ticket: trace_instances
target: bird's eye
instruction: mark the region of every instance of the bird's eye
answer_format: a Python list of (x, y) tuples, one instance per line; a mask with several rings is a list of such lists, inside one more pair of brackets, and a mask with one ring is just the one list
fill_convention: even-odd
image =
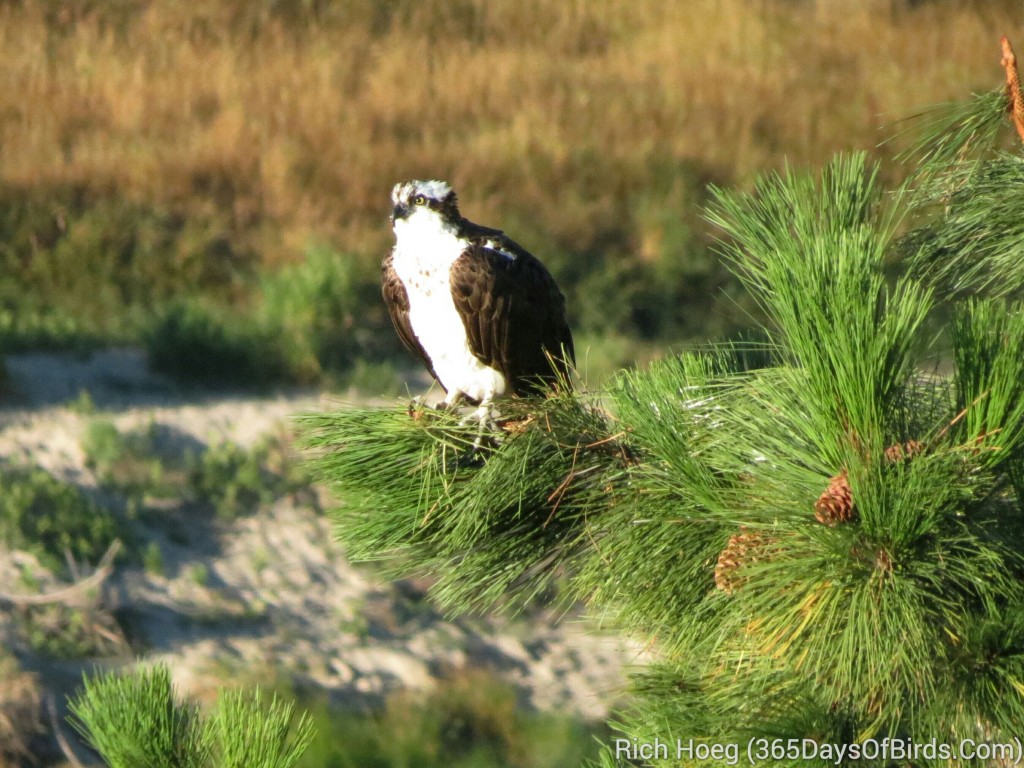
[(416, 195), (412, 201), (415, 205), (423, 205), (427, 202), (425, 196), (421, 195)]

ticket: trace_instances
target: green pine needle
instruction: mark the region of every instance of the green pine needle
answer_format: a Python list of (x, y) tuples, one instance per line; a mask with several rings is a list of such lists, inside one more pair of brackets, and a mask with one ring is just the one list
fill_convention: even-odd
[(293, 768), (315, 736), (310, 718), (305, 714), (294, 720), (294, 704), (281, 702), (274, 695), (267, 706), (263, 703), (260, 690), (250, 692), (238, 690), (222, 692), (217, 709), (207, 726), (219, 747), (218, 768)]
[(402, 569), (410, 562), (441, 575), (433, 593), (444, 604), (459, 610), (484, 609), (513, 596), (515, 609), (545, 590), (594, 535), (584, 517), (608, 486), (613, 485), (630, 458), (622, 442), (610, 434), (605, 414), (568, 393), (539, 400), (505, 402), (500, 433), (473, 445), (480, 433), (476, 424), (462, 424), (459, 415), (430, 409), (350, 410), (302, 419), (307, 443), (317, 454), (312, 467), (346, 502), (334, 512), (338, 534), (354, 558), (389, 558)]
[(150, 669), (139, 668), (123, 673), (102, 673), (85, 677), (83, 690), (69, 702), (71, 724), (112, 768), (207, 768), (214, 763), (219, 768), (293, 768), (314, 737), (311, 720), (304, 714), (296, 720), (293, 715), (293, 704), (280, 702), (275, 696), (265, 707), (258, 689), (251, 693), (240, 691), (223, 691), (215, 714), (203, 721), (197, 707), (179, 700), (172, 686), (168, 667), (160, 664)]
[(177, 701), (166, 665), (149, 669), (139, 669), (127, 674), (103, 673), (84, 678), (84, 687), (81, 693), (70, 701), (71, 722), (73, 726), (103, 758), (111, 768), (205, 768), (210, 754), (210, 744), (195, 707)]
[(641, 740), (687, 738), (744, 743), (753, 735), (825, 739), (833, 742), (898, 735), (949, 742), (971, 733), (1006, 739), (1024, 711), (1023, 625), (1024, 528), (1018, 525), (1024, 478), (1024, 307), (999, 300), (968, 300), (957, 310), (951, 329), (955, 371), (951, 378), (921, 372), (930, 337), (925, 325), (949, 284), (977, 288), (1013, 280), (1024, 234), (1016, 234), (1024, 161), (1006, 155), (968, 170), (960, 155), (982, 150), (994, 125), (994, 97), (985, 97), (935, 128), (924, 156), (933, 166), (955, 162), (944, 178), (961, 185), (950, 199), (950, 215), (929, 225), (928, 237), (953, 257), (939, 281), (934, 263), (911, 258), (902, 277), (887, 275), (895, 231), (919, 190), (884, 197), (863, 155), (836, 158), (819, 176), (793, 171), (761, 177), (750, 194), (715, 190), (709, 218), (721, 229), (723, 253), (768, 317), (760, 345), (722, 344), (621, 373), (604, 392), (502, 403), (504, 428), (474, 449), (478, 432), (454, 416), (426, 410), (353, 410), (305, 420), (318, 474), (338, 491), (337, 531), (351, 551), (439, 575), (435, 595), (455, 610), (486, 608), (547, 593), (554, 581), (568, 585), (563, 595), (588, 602), (594, 614), (652, 644), (660, 662), (634, 678), (635, 699), (617, 727)]
[(952, 323), (953, 351), (956, 368), (957, 407), (964, 414), (955, 431), (966, 450), (977, 454), (981, 462), (990, 467), (1015, 459), (1024, 449), (1024, 304), (1008, 305), (1000, 301), (975, 301), (964, 302)]
[(900, 392), (911, 372), (919, 331), (933, 303), (929, 292), (908, 279), (889, 287), (884, 274), (885, 253), (895, 225), (895, 216), (882, 208), (876, 184), (876, 170), (867, 168), (863, 154), (836, 158), (823, 173), (819, 184), (811, 174), (771, 174), (761, 179), (751, 194), (716, 191), (709, 217), (728, 237), (722, 247), (735, 272), (750, 288), (779, 334), (777, 342), (788, 358), (808, 373), (805, 384), (814, 391), (808, 405), (824, 409), (819, 415), (848, 430), (860, 441), (877, 442), (880, 419)]
[(896, 158), (902, 162), (913, 162), (917, 170), (916, 178), (925, 173), (943, 172), (953, 165), (966, 161), (974, 161), (983, 153), (993, 148), (1001, 128), (1006, 126), (1009, 106), (1005, 86), (988, 92), (974, 95), (968, 100), (935, 106), (904, 120), (905, 127), (894, 135), (894, 139), (916, 134), (914, 143)]
[(901, 242), (901, 250), (908, 253), (909, 268), (952, 298), (980, 294), (995, 297), (1024, 297), (1024, 259), (1019, 258), (1024, 245), (1024, 196), (1020, 194), (1024, 181), (1024, 156), (1003, 153), (981, 164), (955, 166), (946, 173), (941, 182), (923, 190), (922, 195), (929, 201), (942, 205), (942, 216), (911, 233)]

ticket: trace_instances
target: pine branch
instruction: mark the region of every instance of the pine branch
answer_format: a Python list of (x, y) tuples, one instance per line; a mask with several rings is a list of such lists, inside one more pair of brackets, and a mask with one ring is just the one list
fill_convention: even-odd
[(515, 607), (546, 590), (564, 567), (603, 535), (597, 522), (587, 517), (593, 509), (603, 507), (602, 495), (615, 484), (632, 458), (601, 410), (566, 391), (548, 398), (505, 402), (500, 436), (476, 448), (477, 425), (460, 423), (459, 415), (423, 408), (410, 415), (404, 408), (387, 411), (350, 410), (302, 419), (307, 445), (318, 452), (313, 469), (346, 500), (335, 513), (338, 533), (354, 558), (387, 558), (395, 569), (414, 567), (441, 575), (433, 593), (443, 604), (462, 610), (490, 607), (507, 598), (516, 598)]
[(1024, 103), (1015, 54), (1004, 36), (1002, 46), (1006, 85), (961, 103), (935, 108), (925, 115), (916, 144), (900, 158), (917, 163), (906, 185), (912, 207), (930, 214), (931, 218), (902, 239), (897, 249), (907, 261), (908, 267), (949, 299), (972, 295), (1019, 296), (1024, 292), (1024, 262), (1015, 255), (1024, 242), (1024, 208), (1019, 191), (1024, 180), (1024, 163), (1018, 142), (1013, 153), (997, 152), (999, 133), (1009, 115), (1020, 139), (1024, 142)]
[(1024, 245), (1024, 197), (1019, 193), (1024, 186), (1024, 156), (1001, 153), (979, 166), (955, 166), (946, 173), (946, 184), (954, 191), (938, 190), (932, 196), (932, 201), (943, 203), (943, 215), (908, 235), (900, 247), (909, 256), (906, 266), (923, 280), (937, 287), (946, 297), (954, 299), (974, 295), (997, 297), (1018, 297), (1024, 294), (1024, 261), (1018, 256)]
[(210, 744), (195, 707), (178, 702), (172, 687), (168, 669), (162, 665), (148, 670), (139, 670), (131, 674), (102, 673), (92, 677), (84, 677), (84, 690), (69, 703), (73, 726), (112, 768), (205, 768), (210, 754)]
[(265, 708), (260, 691), (256, 689), (253, 693), (242, 691), (225, 691), (221, 693), (216, 712), (207, 726), (210, 730), (212, 740), (219, 744), (219, 768), (293, 768), (314, 738), (312, 722), (305, 713), (294, 722), (294, 704), (281, 702), (274, 696)]
[(953, 351), (956, 368), (957, 405), (966, 413), (955, 432), (964, 448), (977, 456), (979, 462), (993, 469), (1021, 455), (1024, 450), (1024, 305), (1006, 305), (993, 301), (970, 301), (961, 307), (953, 322)]
[(265, 707), (260, 691), (224, 691), (213, 715), (204, 721), (196, 706), (179, 700), (172, 686), (168, 667), (159, 665), (150, 669), (137, 668), (124, 674), (106, 673), (84, 678), (84, 689), (69, 703), (71, 724), (112, 768), (208, 768), (212, 763), (221, 768), (293, 768), (312, 741), (314, 734), (311, 720), (304, 714), (294, 719), (294, 704), (281, 702), (274, 696)]
[(934, 106), (905, 120), (906, 127), (894, 135), (893, 139), (905, 137), (912, 133), (917, 137), (908, 149), (897, 155), (897, 160), (913, 164), (909, 181), (913, 186), (943, 174), (952, 166), (960, 164), (976, 164), (983, 154), (993, 149), (1000, 130), (1005, 124), (1007, 105), (1005, 88), (998, 88), (991, 91), (974, 95), (967, 100)]
[(708, 217), (731, 238), (723, 242), (724, 252), (738, 276), (749, 287), (780, 334), (778, 345), (791, 360), (808, 372), (806, 385), (816, 390), (809, 402), (827, 407), (829, 412), (821, 414), (849, 431), (854, 438), (882, 450), (876, 428), (881, 417), (909, 375), (918, 331), (933, 303), (929, 293), (910, 280), (900, 280), (892, 290), (887, 287), (884, 269), (885, 254), (897, 217), (883, 209), (876, 185), (877, 170), (867, 168), (863, 155), (836, 158), (824, 171), (819, 185), (810, 174), (767, 175), (758, 182), (753, 195), (713, 190), (714, 202)]

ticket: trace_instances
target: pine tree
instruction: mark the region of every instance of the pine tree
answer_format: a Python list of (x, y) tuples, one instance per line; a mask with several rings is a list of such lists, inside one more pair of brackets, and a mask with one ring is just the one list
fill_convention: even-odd
[[(352, 556), (381, 560), (396, 573), (429, 572), (439, 577), (433, 595), (453, 611), (515, 608), (542, 594), (585, 603), (611, 625), (650, 642), (658, 661), (632, 674), (632, 702), (614, 724), (628, 744), (671, 744), (669, 764), (724, 763), (698, 753), (676, 760), (675, 744), (753, 745), (760, 763), (804, 764), (809, 742), (797, 760), (791, 739), (844, 745), (888, 738), (919, 745), (906, 760), (882, 751), (862, 764), (948, 762), (922, 745), (1012, 741), (1024, 720), (1024, 385), (1024, 152), (1000, 148), (1008, 112), (1024, 127), (1019, 83), (925, 115), (922, 140), (906, 158), (916, 166), (908, 184), (886, 194), (876, 168), (860, 154), (836, 157), (819, 175), (794, 170), (763, 175), (750, 193), (715, 189), (708, 217), (720, 231), (723, 255), (764, 311), (763, 342), (723, 343), (659, 361), (645, 370), (625, 370), (603, 391), (504, 403), (500, 435), (474, 448), (475, 428), (433, 409), (348, 410), (306, 418), (320, 476), (338, 489), (337, 532)], [(601, 764), (624, 764), (609, 744)], [(817, 762), (836, 764), (835, 756), (819, 752)]]

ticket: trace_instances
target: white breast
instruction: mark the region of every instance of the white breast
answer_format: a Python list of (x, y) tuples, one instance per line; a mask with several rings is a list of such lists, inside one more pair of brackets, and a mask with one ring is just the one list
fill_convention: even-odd
[(393, 262), (395, 270), (405, 286), (410, 305), (410, 325), (427, 354), (440, 382), (448, 392), (449, 400), (458, 391), (475, 400), (489, 400), (506, 392), (507, 382), (500, 372), (481, 363), (470, 349), (464, 325), (452, 299), (450, 285), (450, 268), (468, 244), (451, 230), (440, 226), (440, 219), (430, 211), (415, 211), (408, 219), (395, 221), (396, 245)]

